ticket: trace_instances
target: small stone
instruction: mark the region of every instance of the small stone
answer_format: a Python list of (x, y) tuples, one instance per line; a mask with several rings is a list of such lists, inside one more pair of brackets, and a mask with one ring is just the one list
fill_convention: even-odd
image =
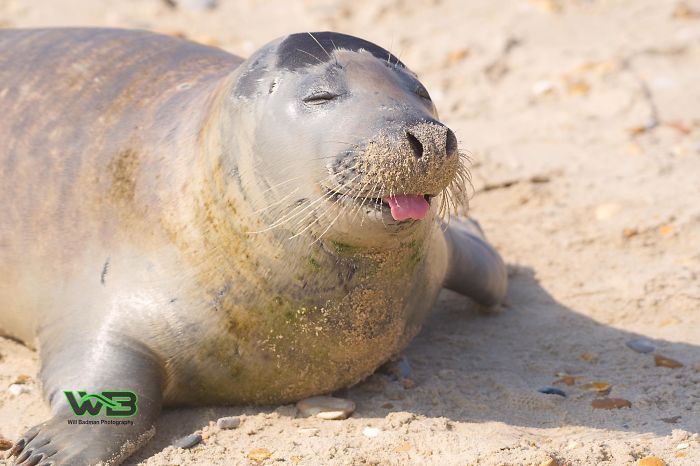
[(239, 417), (222, 417), (217, 420), (217, 426), (221, 429), (234, 429), (240, 426), (241, 421)]
[(541, 80), (534, 83), (532, 87), (532, 93), (536, 96), (540, 96), (550, 94), (554, 92), (555, 87), (553, 82), (548, 80)]
[(315, 396), (299, 401), (296, 406), (302, 416), (306, 417), (315, 416), (322, 419), (329, 420), (340, 420), (347, 419), (354, 412), (356, 407), (353, 401), (345, 399), (326, 396)]
[(11, 440), (0, 437), (0, 451), (4, 451), (9, 449), (13, 446), (13, 442)]
[(194, 447), (202, 441), (202, 436), (199, 434), (191, 434), (174, 441), (172, 444), (174, 447), (179, 448), (188, 449)]
[(605, 382), (589, 382), (591, 383), (583, 384), (582, 388), (589, 391), (593, 391), (603, 395), (607, 395), (611, 391), (612, 385)]
[(557, 395), (563, 397), (567, 397), (566, 393), (562, 390), (555, 387), (551, 387), (547, 386), (549, 387), (543, 387), (538, 389), (538, 392), (549, 395)]
[(416, 382), (412, 379), (404, 378), (406, 379), (400, 379), (400, 383), (403, 388), (409, 390), (407, 389), (412, 389), (416, 387)]
[(599, 357), (599, 354), (595, 352), (585, 352), (580, 355), (580, 359), (584, 361), (593, 363), (594, 362), (598, 361)]
[(408, 358), (406, 356), (402, 356), (398, 362), (399, 374), (401, 378), (410, 378), (412, 374), (412, 369), (409, 362)]
[(551, 457), (549, 457), (539, 464), (539, 466), (558, 466), (558, 461), (555, 459)]
[(13, 383), (16, 384), (25, 384), (30, 383), (32, 379), (31, 378), (30, 376), (25, 374), (20, 374)]
[(691, 446), (690, 445), (689, 443), (681, 443), (676, 446), (676, 450), (682, 450), (687, 449)]
[(29, 393), (30, 392), (30, 388), (24, 384), (11, 384), (8, 388), (8, 392), (13, 396), (18, 396), (25, 393)]
[(630, 408), (633, 406), (629, 400), (618, 398), (599, 398), (591, 401), (591, 406), (595, 409), (611, 409)]
[(180, 7), (189, 10), (196, 11), (200, 11), (211, 10), (216, 8), (218, 4), (218, 0), (172, 0)]
[(377, 428), (373, 427), (365, 427), (362, 432), (363, 435), (369, 438), (375, 438), (380, 434), (381, 430)]
[(655, 348), (651, 341), (645, 338), (639, 338), (630, 340), (625, 343), (627, 347), (639, 353), (647, 353), (654, 352)]
[(251, 460), (259, 463), (264, 461), (268, 459), (272, 456), (272, 452), (264, 448), (257, 448), (252, 450), (248, 453), (247, 458)]
[(576, 378), (575, 376), (567, 375), (563, 375), (553, 383), (556, 384), (564, 384), (568, 386), (571, 386), (575, 384)]
[(595, 216), (597, 220), (602, 221), (607, 220), (617, 215), (622, 209), (622, 205), (615, 203), (605, 203), (596, 207), (595, 212)]
[(412, 445), (408, 442), (404, 442), (394, 448), (394, 452), (400, 453), (403, 452), (407, 452), (411, 450), (412, 449)]
[(673, 359), (657, 354), (655, 357), (655, 362), (656, 366), (660, 367), (673, 368), (671, 369), (679, 368), (683, 367), (683, 364)]
[(653, 456), (648, 456), (639, 460), (638, 465), (639, 466), (666, 466), (666, 463), (661, 459), (657, 457)]
[(297, 430), (300, 434), (311, 437), (316, 436), (317, 436), (320, 431), (319, 429), (315, 428), (301, 428)]
[(395, 406), (391, 403), (388, 402), (381, 405), (381, 408), (386, 409), (393, 409), (394, 407)]

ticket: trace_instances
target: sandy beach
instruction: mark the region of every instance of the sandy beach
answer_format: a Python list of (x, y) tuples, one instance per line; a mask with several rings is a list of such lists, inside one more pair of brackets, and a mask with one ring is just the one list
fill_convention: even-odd
[[(221, 0), (212, 8), (197, 7), (208, 2), (148, 0), (0, 0), (0, 27), (101, 26), (147, 29), (184, 37), (246, 57), (264, 43), (289, 32), (333, 30), (360, 36), (389, 49), (418, 74), (432, 95), (443, 121), (452, 128), (472, 159), (473, 194), (470, 211), (509, 265), (508, 304), (497, 314), (482, 314), (468, 299), (445, 290), (423, 330), (403, 354), (412, 368), (405, 382), (384, 371), (335, 395), (355, 401), (358, 410), (343, 422), (299, 417), (294, 406), (169, 408), (161, 416), (154, 439), (125, 463), (154, 466), (171, 465), (635, 465), (650, 455), (664, 461), (658, 464), (698, 466), (700, 457), (700, 0), (363, 0), (345, 1)], [(12, 440), (50, 415), (36, 378), (39, 367), (37, 354), (15, 341), (0, 338), (0, 437)], [(174, 439), (200, 432), (204, 441), (187, 451), (170, 446)], [(241, 426), (228, 431), (216, 427), (217, 418), (239, 415)], [(642, 338), (654, 348), (649, 354), (635, 351), (626, 344)], [(22, 375), (28, 376), (22, 394), (7, 390)], [(566, 397), (537, 391), (549, 387), (564, 391)]]

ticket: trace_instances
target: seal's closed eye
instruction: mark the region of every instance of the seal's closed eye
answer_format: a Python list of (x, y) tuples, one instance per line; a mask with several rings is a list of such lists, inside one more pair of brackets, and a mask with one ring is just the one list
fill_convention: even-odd
[(339, 94), (330, 91), (324, 90), (319, 91), (315, 90), (303, 98), (302, 99), (303, 102), (310, 105), (319, 105), (327, 103), (339, 97)]

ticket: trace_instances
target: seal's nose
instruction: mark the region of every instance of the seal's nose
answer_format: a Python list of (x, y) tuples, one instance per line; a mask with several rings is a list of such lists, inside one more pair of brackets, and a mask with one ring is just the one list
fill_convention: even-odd
[(448, 157), (454, 155), (457, 151), (457, 142), (456, 137), (452, 131), (444, 125), (436, 121), (429, 121), (416, 124), (406, 129), (406, 137), (411, 148), (414, 156), (419, 159), (425, 156), (442, 157)]

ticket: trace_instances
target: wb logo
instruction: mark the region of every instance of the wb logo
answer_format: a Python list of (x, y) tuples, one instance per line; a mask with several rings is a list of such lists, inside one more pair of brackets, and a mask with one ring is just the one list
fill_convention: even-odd
[(104, 406), (106, 416), (111, 417), (129, 417), (135, 415), (138, 409), (137, 407), (138, 399), (136, 393), (129, 391), (104, 391), (98, 394), (88, 394), (84, 391), (63, 391), (71, 408), (76, 416), (83, 416), (87, 414), (94, 416), (99, 415)]

